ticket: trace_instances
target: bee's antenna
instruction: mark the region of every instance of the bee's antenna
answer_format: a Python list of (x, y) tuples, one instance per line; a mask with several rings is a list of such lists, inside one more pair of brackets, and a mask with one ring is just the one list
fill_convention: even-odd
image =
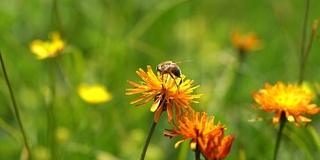
[(173, 62), (177, 64), (181, 63), (195, 61), (193, 60), (185, 60), (183, 61)]

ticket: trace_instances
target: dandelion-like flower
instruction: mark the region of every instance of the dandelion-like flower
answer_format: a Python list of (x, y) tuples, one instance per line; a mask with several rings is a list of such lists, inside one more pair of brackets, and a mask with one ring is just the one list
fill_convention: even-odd
[(256, 34), (252, 32), (244, 35), (237, 31), (233, 31), (231, 35), (231, 41), (234, 47), (238, 49), (240, 52), (240, 53), (251, 50), (258, 49), (260, 47), (261, 43), (259, 39), (257, 38)]
[(185, 76), (182, 75), (183, 82), (179, 85), (179, 80), (174, 78), (167, 74), (161, 75), (159, 72), (157, 76), (153, 73), (151, 66), (147, 65), (147, 72), (140, 68), (136, 73), (141, 77), (143, 81), (138, 84), (129, 80), (127, 82), (135, 87), (127, 90), (126, 95), (141, 94), (143, 95), (131, 101), (130, 104), (135, 104), (138, 106), (145, 104), (151, 101), (154, 101), (151, 107), (150, 112), (156, 112), (154, 118), (154, 122), (157, 122), (162, 112), (163, 111), (167, 110), (168, 117), (168, 121), (171, 123), (173, 119), (173, 108), (176, 115), (180, 115), (183, 111), (183, 108), (189, 111), (193, 111), (190, 105), (191, 102), (196, 103), (198, 102), (193, 100), (196, 98), (200, 98), (202, 94), (192, 95), (193, 90), (199, 87), (199, 85), (193, 86), (194, 81), (189, 79), (185, 80)]
[(107, 90), (104, 86), (97, 84), (96, 85), (80, 84), (78, 88), (78, 93), (81, 98), (85, 101), (89, 103), (96, 104), (98, 104), (106, 102), (111, 100), (112, 99), (112, 95)]
[(253, 105), (253, 106), (266, 112), (276, 112), (276, 114), (273, 118), (273, 123), (278, 123), (280, 120), (282, 112), (284, 112), (287, 120), (290, 122), (294, 122), (300, 128), (300, 121), (308, 123), (312, 121), (312, 120), (303, 116), (303, 114), (311, 114), (311, 115), (319, 113), (320, 109), (316, 104), (311, 104), (310, 102), (313, 96), (312, 92), (307, 91), (302, 87), (296, 84), (290, 84), (286, 85), (282, 82), (278, 82), (273, 86), (267, 83), (265, 86), (265, 89), (261, 89), (257, 92), (253, 91), (252, 95), (254, 99), (259, 105)]
[(59, 33), (57, 32), (53, 32), (49, 34), (49, 39), (52, 41), (43, 41), (38, 39), (33, 41), (30, 45), (30, 48), (32, 52), (36, 55), (38, 59), (42, 59), (51, 58), (56, 56), (60, 54), (61, 50), (65, 47), (65, 43), (61, 38)]
[(182, 118), (179, 118), (178, 122), (178, 126), (174, 126), (174, 128), (172, 129), (165, 129), (170, 132), (165, 132), (164, 135), (169, 137), (182, 136), (183, 136), (183, 139), (179, 141), (175, 144), (175, 148), (177, 148), (180, 144), (186, 140), (191, 139), (190, 148), (195, 151), (198, 141), (201, 137), (208, 137), (209, 134), (213, 134), (217, 136), (221, 135), (225, 129), (226, 128), (219, 123), (218, 125), (214, 125), (214, 118), (215, 117), (211, 116), (208, 122), (208, 117), (207, 113), (203, 112), (202, 114), (199, 112), (191, 112), (190, 115), (187, 111), (182, 114)]
[(178, 119), (178, 126), (176, 126), (172, 129), (165, 129), (169, 132), (165, 132), (164, 135), (170, 137), (183, 136), (183, 139), (175, 143), (175, 149), (183, 142), (187, 140), (191, 140), (190, 147), (192, 150), (196, 150), (197, 147), (199, 147), (203, 155), (208, 159), (221, 159), (227, 156), (230, 151), (232, 143), (234, 136), (230, 136), (224, 137), (224, 132), (227, 128), (219, 122), (216, 126), (214, 123), (214, 117), (212, 116), (208, 117), (207, 113), (203, 112), (202, 113), (198, 112), (184, 112), (181, 118)]

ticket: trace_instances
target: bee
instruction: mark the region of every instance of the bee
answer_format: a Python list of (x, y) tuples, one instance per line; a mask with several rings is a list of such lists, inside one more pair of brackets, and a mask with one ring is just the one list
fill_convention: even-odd
[(168, 74), (172, 77), (172, 78), (177, 77), (181, 78), (181, 70), (179, 66), (175, 63), (174, 63), (171, 61), (164, 61), (157, 65), (157, 69), (160, 73), (161, 75)]
[(181, 74), (181, 70), (179, 66), (175, 63), (171, 61), (164, 61), (157, 65), (157, 68), (156, 68), (159, 73), (163, 76), (165, 74), (169, 74), (171, 78), (175, 79), (177, 77), (181, 79), (179, 83), (178, 85), (176, 81), (175, 80), (176, 85), (178, 88), (179, 91), (179, 86), (182, 82)]

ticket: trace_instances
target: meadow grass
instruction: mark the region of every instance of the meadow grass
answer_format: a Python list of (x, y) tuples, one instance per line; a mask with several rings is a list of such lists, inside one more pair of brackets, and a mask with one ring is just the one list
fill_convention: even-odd
[[(300, 66), (302, 35), (305, 12), (305, 1), (277, 0), (262, 1), (252, 0), (243, 1), (231, 0), (203, 0), (195, 1), (181, 0), (97, 1), (47, 0), (13, 1), (6, 0), (0, 4), (0, 49), (25, 133), (26, 138), (32, 154), (32, 159), (65, 159), (134, 160), (139, 159), (149, 128), (153, 121), (154, 113), (150, 112), (151, 102), (138, 107), (129, 104), (136, 96), (125, 96), (126, 89), (131, 87), (127, 80), (137, 82), (141, 81), (136, 72), (139, 68), (146, 70), (146, 65), (151, 65), (156, 73), (156, 67), (161, 61), (170, 60), (174, 62), (193, 60), (179, 64), (181, 71), (189, 78), (195, 80), (194, 85), (200, 85), (194, 94), (203, 94), (198, 104), (193, 105), (194, 109), (215, 116), (215, 120), (227, 125), (226, 135), (235, 134), (231, 151), (226, 159), (249, 160), (253, 159), (266, 160), (272, 159), (279, 124), (272, 124), (273, 113), (265, 113), (252, 107), (255, 102), (251, 93), (264, 87), (265, 83), (274, 84), (279, 81), (287, 83), (298, 83)], [(14, 109), (4, 73), (0, 70), (0, 159), (22, 159), (26, 154), (25, 142)], [(316, 159), (320, 157), (319, 127), (320, 115), (311, 115), (312, 122), (306, 127), (296, 127), (294, 123), (287, 123), (283, 130), (283, 135), (277, 159)], [(174, 144), (180, 139), (175, 137), (170, 139), (162, 135), (166, 128), (173, 128), (167, 121), (167, 114), (162, 114), (153, 135), (145, 159), (160, 160), (168, 159), (189, 160), (194, 159), (194, 154), (189, 147), (189, 142), (185, 142), (175, 149)], [(320, 49), (319, 30), (315, 35), (310, 53), (306, 61), (303, 79), (313, 90), (316, 95), (312, 102), (319, 105), (320, 81), (319, 53)], [(30, 45), (35, 39), (48, 40), (48, 34), (53, 31), (58, 31), (67, 45), (56, 57), (39, 60), (30, 50)], [(254, 32), (262, 44), (256, 49), (248, 51), (245, 59), (238, 61), (238, 50), (231, 44), (231, 36), (234, 29), (246, 33)], [(103, 85), (112, 96), (111, 100), (103, 103), (93, 104), (84, 101), (78, 94), (78, 86), (83, 83)], [(310, 1), (309, 16), (306, 27), (306, 42), (308, 42), (314, 19), (319, 19), (320, 1)], [(247, 120), (260, 118), (264, 120), (252, 122)]]

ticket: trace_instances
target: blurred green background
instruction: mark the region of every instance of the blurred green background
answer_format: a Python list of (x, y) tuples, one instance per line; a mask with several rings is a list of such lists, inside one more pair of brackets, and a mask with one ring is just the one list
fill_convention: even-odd
[[(265, 83), (274, 84), (279, 81), (296, 83), (298, 76), (302, 27), (305, 8), (304, 0), (140, 0), (93, 0), (89, 1), (59, 0), (55, 1), (45, 0), (1, 0), (0, 5), (0, 47), (14, 92), (34, 159), (87, 159), (112, 160), (116, 159), (135, 160), (139, 158), (148, 131), (153, 119), (154, 114), (149, 111), (151, 103), (138, 107), (129, 104), (136, 96), (125, 96), (125, 88), (131, 88), (127, 80), (139, 82), (140, 78), (134, 72), (139, 68), (146, 70), (147, 65), (155, 66), (165, 60), (179, 61), (194, 60), (179, 64), (183, 74), (195, 81), (194, 85), (202, 85), (194, 92), (205, 94), (193, 108), (198, 111), (205, 111), (227, 127), (226, 135), (235, 134), (235, 138), (230, 155), (225, 159), (256, 159), (267, 160), (272, 158), (277, 131), (277, 127), (272, 124), (271, 119), (274, 114), (267, 114), (250, 106), (254, 103), (251, 93), (263, 87)], [(287, 124), (279, 152), (278, 159), (318, 159), (320, 155), (319, 141), (320, 127), (320, 115), (312, 115), (313, 122), (307, 127), (298, 128), (293, 124)], [(9, 92), (1, 70), (0, 75), (0, 116), (1, 120), (0, 137), (0, 159), (19, 159), (24, 145), (17, 121), (14, 115)], [(195, 159), (186, 142), (175, 150), (173, 144), (181, 138), (170, 139), (163, 136), (164, 128), (171, 128), (166, 119), (167, 114), (162, 114), (147, 153), (146, 159), (158, 160)], [(62, 54), (53, 59), (39, 60), (30, 52), (29, 45), (35, 39), (48, 40), (48, 33), (55, 30), (60, 32), (67, 45)], [(231, 31), (236, 28), (245, 33), (255, 32), (263, 44), (262, 49), (249, 52), (238, 73), (237, 51), (230, 42)], [(97, 105), (88, 104), (78, 96), (77, 88), (80, 83), (103, 84), (114, 97), (111, 101)], [(305, 78), (312, 86), (320, 81), (320, 44), (318, 35), (315, 39), (307, 64)], [(313, 0), (309, 8), (308, 37), (314, 19), (319, 18), (320, 1)], [(51, 132), (48, 128), (50, 114), (54, 116), (55, 130)], [(47, 138), (55, 134), (54, 152), (50, 155), (52, 144)], [(265, 117), (267, 121), (248, 122), (248, 118)], [(49, 105), (53, 103), (53, 110), (49, 110)], [(319, 104), (317, 97), (314, 102)]]

